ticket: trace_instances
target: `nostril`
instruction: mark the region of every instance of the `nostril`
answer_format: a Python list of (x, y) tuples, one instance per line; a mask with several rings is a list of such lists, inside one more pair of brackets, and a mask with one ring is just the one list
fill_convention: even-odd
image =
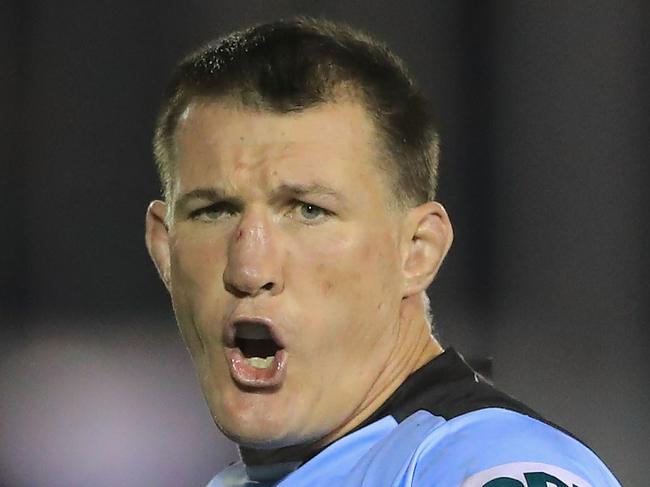
[(265, 290), (272, 290), (273, 286), (274, 288), (274, 283), (272, 282), (267, 282), (262, 288)]
[(224, 282), (225, 286), (224, 286), (226, 290), (235, 296), (239, 298), (243, 298), (248, 297), (249, 293), (243, 290), (241, 290), (235, 286), (228, 282)]

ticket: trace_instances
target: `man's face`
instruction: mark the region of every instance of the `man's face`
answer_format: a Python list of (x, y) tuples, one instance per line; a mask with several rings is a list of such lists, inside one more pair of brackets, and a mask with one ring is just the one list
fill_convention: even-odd
[(174, 216), (169, 229), (170, 291), (181, 332), (195, 362), (200, 382), (214, 419), (224, 433), (243, 446), (262, 448), (286, 446), (315, 440), (343, 426), (371, 401), (378, 378), (390, 368), (398, 341), (401, 294), (401, 220), (397, 211), (389, 210), (389, 183), (376, 164), (376, 138), (371, 121), (360, 104), (348, 102), (326, 104), (294, 114), (278, 114), (249, 110), (215, 102), (191, 104), (180, 121), (176, 134), (177, 161)]

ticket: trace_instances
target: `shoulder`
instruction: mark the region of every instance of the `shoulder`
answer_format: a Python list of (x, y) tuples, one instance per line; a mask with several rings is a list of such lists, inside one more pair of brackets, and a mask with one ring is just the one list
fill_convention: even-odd
[[(560, 487), (584, 487), (619, 486), (617, 481), (598, 457), (585, 445), (561, 431), (537, 419), (514, 411), (498, 408), (486, 408), (461, 415), (431, 428), (418, 444), (411, 460), (412, 486), (487, 487), (545, 487), (549, 485)], [(401, 424), (405, 429), (417, 422), (423, 422), (425, 412), (413, 415)]]
[(237, 462), (232, 464), (223, 470), (212, 479), (206, 487), (243, 487), (248, 485), (248, 481), (245, 468), (242, 462)]
[(574, 438), (541, 421), (517, 412), (499, 408), (487, 408), (470, 412), (448, 420), (424, 411), (418, 411), (404, 420), (385, 438), (371, 449), (352, 475), (356, 479), (354, 485), (398, 485), (420, 487), (621, 487), (613, 475), (591, 450)]

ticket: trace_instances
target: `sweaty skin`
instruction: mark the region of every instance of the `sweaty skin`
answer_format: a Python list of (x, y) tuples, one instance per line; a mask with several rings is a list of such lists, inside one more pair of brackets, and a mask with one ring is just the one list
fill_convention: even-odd
[[(361, 104), (344, 100), (285, 115), (247, 109), (225, 101), (192, 102), (175, 131), (176, 163), (172, 208), (157, 200), (150, 205), (147, 216), (147, 246), (170, 293), (180, 330), (194, 361), (205, 398), (218, 427), (240, 446), (246, 464), (299, 459), (350, 431), (372, 413), (408, 375), (442, 351), (431, 335), (422, 298), (451, 244), (452, 232), (447, 213), (434, 201), (409, 209), (395, 209), (388, 180), (376, 162), (380, 156), (374, 126)], [(230, 320), (240, 316), (269, 319), (285, 344), (286, 374), (276, 387), (244, 387), (232, 378), (223, 337)]]

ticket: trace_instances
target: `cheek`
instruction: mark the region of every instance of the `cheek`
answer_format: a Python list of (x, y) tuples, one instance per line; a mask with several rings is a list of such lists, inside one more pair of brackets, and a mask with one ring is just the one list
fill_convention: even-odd
[(383, 235), (378, 235), (373, 238), (369, 237), (362, 241), (339, 250), (336, 259), (342, 272), (346, 274), (341, 283), (344, 287), (347, 285), (365, 294), (364, 290), (375, 295), (383, 291), (389, 292), (397, 278), (395, 264), (395, 258), (387, 241)]
[(176, 239), (173, 243), (171, 259), (172, 299), (178, 320), (182, 327), (186, 328), (193, 322), (203, 323), (206, 316), (215, 316), (215, 310), (221, 307), (220, 297), (224, 294), (219, 292), (223, 287), (224, 251), (224, 245), (212, 238), (185, 237)]
[(226, 365), (219, 362), (215, 355), (220, 349), (216, 345), (220, 339), (220, 328), (213, 325), (219, 321), (225, 309), (223, 287), (223, 275), (225, 250), (221, 240), (204, 236), (179, 237), (173, 242), (171, 275), (172, 279), (171, 296), (176, 317), (181, 335), (192, 357), (204, 391), (215, 390), (221, 388), (211, 381), (221, 380), (222, 374), (214, 374), (214, 370), (224, 369)]
[[(299, 283), (297, 292), (304, 295), (310, 288), (315, 294), (313, 298), (314, 309), (321, 309), (331, 314), (335, 312), (351, 314), (358, 313), (374, 315), (387, 313), (393, 306), (388, 304), (398, 293), (396, 286), (398, 282), (395, 249), (390, 247), (388, 236), (381, 235), (368, 235), (365, 239), (352, 237), (327, 240), (326, 245), (318, 246), (312, 244), (310, 253), (297, 260), (294, 272)], [(350, 316), (340, 316), (340, 318), (350, 319)]]
[(225, 245), (218, 239), (207, 236), (183, 237), (176, 239), (172, 242), (171, 268), (173, 282), (177, 282), (179, 288), (191, 290), (193, 293), (208, 286), (217, 278), (221, 278), (225, 264)]

